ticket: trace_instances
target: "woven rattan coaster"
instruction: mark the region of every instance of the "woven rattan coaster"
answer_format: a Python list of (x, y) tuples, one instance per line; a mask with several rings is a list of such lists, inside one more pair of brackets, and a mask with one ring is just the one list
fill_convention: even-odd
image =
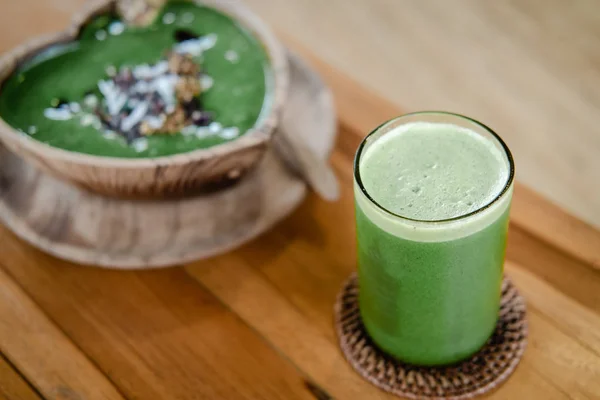
[(403, 363), (386, 354), (375, 345), (367, 333), (360, 317), (358, 301), (359, 290), (357, 277), (354, 273), (344, 284), (335, 304), (335, 324), (343, 354), (358, 373), (379, 388), (405, 398), (416, 399), (458, 400), (469, 399), (488, 392), (497, 387), (509, 377), (518, 364), (526, 347), (528, 326), (527, 326), (525, 302), (509, 279), (505, 277), (502, 286), (502, 296), (498, 324), (492, 336), (481, 350), (469, 359), (457, 364), (443, 367), (421, 367)]

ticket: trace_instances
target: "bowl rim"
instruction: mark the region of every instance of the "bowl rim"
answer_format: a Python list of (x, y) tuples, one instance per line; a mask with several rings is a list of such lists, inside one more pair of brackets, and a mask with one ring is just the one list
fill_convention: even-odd
[[(262, 46), (268, 57), (272, 83), (268, 84), (265, 98), (270, 97), (270, 108), (259, 123), (246, 131), (243, 135), (234, 140), (214, 146), (166, 156), (137, 158), (102, 156), (67, 150), (38, 141), (8, 124), (0, 114), (0, 144), (13, 145), (42, 157), (50, 157), (57, 160), (95, 166), (118, 168), (154, 168), (158, 165), (180, 165), (215, 158), (264, 144), (270, 140), (280, 117), (287, 95), (289, 84), (289, 75), (286, 50), (263, 20), (240, 3), (223, 0), (187, 0), (197, 5), (212, 8), (226, 15), (250, 31)], [(10, 77), (21, 61), (51, 45), (76, 40), (82, 26), (95, 16), (114, 9), (117, 0), (93, 0), (86, 3), (79, 11), (74, 14), (68, 27), (64, 30), (57, 33), (40, 35), (26, 41), (8, 51), (0, 57), (0, 87)]]

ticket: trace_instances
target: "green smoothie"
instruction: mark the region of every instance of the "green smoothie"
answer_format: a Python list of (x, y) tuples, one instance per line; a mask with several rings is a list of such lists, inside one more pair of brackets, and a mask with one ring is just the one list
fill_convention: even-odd
[(473, 354), (485, 343), (494, 330), (498, 315), (510, 202), (512, 193), (512, 157), (501, 140), (485, 127), (463, 117), (441, 113), (417, 113), (402, 117), (385, 124), (364, 140), (357, 155), (355, 167), (355, 186), (361, 314), (368, 332), (382, 349), (405, 362), (423, 365), (440, 365), (456, 362)]
[[(55, 45), (43, 51), (20, 66), (4, 84), (0, 91), (0, 117), (13, 127), (37, 140), (62, 149), (101, 156), (134, 158), (166, 156), (214, 146), (237, 138), (253, 126), (269, 106), (265, 98), (271, 77), (268, 57), (262, 45), (246, 28), (219, 11), (189, 2), (172, 1), (166, 5), (154, 23), (144, 28), (125, 26), (113, 14), (100, 15), (84, 27), (78, 40), (71, 43)], [(182, 40), (197, 37), (204, 39), (202, 52), (191, 51), (201, 70), (202, 91), (197, 102), (210, 116), (212, 124), (209, 129), (198, 130), (189, 135), (184, 131), (145, 137), (134, 143), (109, 132), (93, 120), (94, 116), (77, 111), (68, 114), (68, 106), (73, 105), (77, 110), (84, 108), (88, 101), (104, 102), (99, 85), (124, 68), (138, 69), (159, 68), (166, 52), (176, 49)], [(65, 109), (52, 109), (64, 103)]]

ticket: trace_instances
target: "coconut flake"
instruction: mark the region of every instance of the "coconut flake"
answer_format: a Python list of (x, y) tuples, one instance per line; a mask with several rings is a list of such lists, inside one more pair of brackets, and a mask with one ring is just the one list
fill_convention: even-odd
[(174, 23), (176, 19), (176, 15), (174, 13), (170, 13), (170, 12), (163, 15), (162, 21), (163, 23), (168, 25)]
[(68, 120), (72, 118), (72, 114), (70, 110), (67, 108), (46, 108), (44, 111), (44, 116), (49, 119), (52, 120)]
[(137, 81), (133, 88), (133, 91), (139, 93), (144, 94), (149, 92), (153, 89), (152, 88), (150, 83), (145, 81)]
[(175, 45), (174, 50), (176, 53), (183, 54), (189, 54), (194, 57), (200, 56), (203, 52), (212, 48), (216, 44), (217, 38), (217, 34), (208, 34), (208, 35), (197, 38), (185, 40)]
[(184, 136), (188, 136), (195, 135), (197, 130), (197, 127), (194, 125), (188, 125), (181, 130), (181, 134)]
[(127, 106), (130, 108), (135, 108), (140, 102), (140, 100), (136, 98), (130, 98), (127, 102)]
[(193, 14), (189, 12), (185, 12), (182, 16), (181, 20), (183, 24), (191, 24), (194, 20), (194, 16)]
[(88, 94), (90, 95), (86, 95), (83, 100), (84, 105), (89, 108), (94, 108), (97, 106), (98, 102), (98, 97), (93, 94)]
[(125, 117), (121, 123), (121, 130), (125, 132), (129, 131), (143, 119), (146, 114), (148, 110), (149, 106), (147, 102), (140, 102), (132, 111), (127, 117)]
[(148, 140), (145, 138), (139, 138), (134, 140), (131, 144), (135, 151), (139, 153), (144, 151), (147, 150), (148, 146)]
[(210, 129), (209, 127), (197, 127), (195, 134), (196, 137), (199, 138), (205, 138), (211, 136), (215, 135), (214, 134)]
[(208, 75), (202, 75), (200, 79), (200, 81), (201, 87), (203, 91), (206, 90), (210, 89), (213, 86), (214, 82), (213, 78)]
[(72, 113), (79, 113), (81, 110), (81, 106), (76, 102), (73, 102), (69, 103), (69, 108)]
[(217, 41), (217, 35), (215, 34), (209, 34), (202, 37), (201, 36), (202, 47), (204, 51), (208, 50), (214, 47)]
[(219, 135), (221, 137), (228, 140), (233, 139), (239, 136), (239, 129), (236, 127), (229, 127), (222, 130)]
[(152, 87), (162, 98), (166, 104), (171, 105), (175, 103), (175, 88), (179, 79), (178, 75), (170, 74), (161, 76), (152, 81)]
[(232, 50), (227, 50), (229, 51), (226, 51), (224, 56), (226, 60), (232, 63), (237, 63), (239, 60), (239, 55), (236, 51)]
[(122, 22), (116, 21), (109, 25), (108, 31), (110, 35), (117, 36), (123, 33), (125, 29), (125, 25)]
[(163, 115), (156, 116), (148, 115), (142, 120), (147, 123), (150, 128), (157, 130), (161, 128), (165, 122), (167, 118)]
[(88, 126), (92, 125), (97, 121), (99, 121), (97, 117), (91, 114), (86, 114), (82, 116), (80, 122), (82, 126)]
[(169, 67), (168, 62), (165, 60), (157, 63), (151, 66), (147, 64), (143, 64), (135, 67), (132, 72), (133, 76), (137, 79), (152, 79), (164, 74), (168, 71)]
[(123, 108), (127, 102), (128, 98), (126, 94), (120, 91), (120, 90), (112, 80), (108, 80), (106, 81), (101, 81), (98, 83), (98, 87), (105, 99), (108, 110), (110, 115), (117, 115)]
[(97, 40), (102, 41), (106, 39), (107, 35), (106, 31), (102, 30), (99, 30), (95, 32), (95, 36)]
[(208, 125), (208, 128), (210, 132), (215, 134), (220, 132), (222, 129), (223, 128), (221, 123), (217, 122), (213, 122)]
[(118, 135), (113, 131), (109, 131), (111, 130), (103, 132), (103, 137), (108, 140), (114, 140), (118, 138)]
[(113, 77), (117, 74), (117, 70), (115, 66), (114, 65), (110, 65), (105, 68), (105, 70), (106, 74), (111, 77)]

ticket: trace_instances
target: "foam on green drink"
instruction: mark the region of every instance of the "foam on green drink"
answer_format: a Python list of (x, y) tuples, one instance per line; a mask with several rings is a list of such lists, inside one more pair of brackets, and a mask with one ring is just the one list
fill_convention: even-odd
[[(355, 168), (359, 169), (355, 181), (361, 312), (367, 329), (377, 344), (396, 357), (411, 363), (433, 365), (455, 362), (472, 354), (483, 345), (494, 329), (498, 313), (509, 208), (512, 190), (511, 158), (502, 144), (492, 134), (484, 135), (474, 128), (483, 129), (468, 119), (461, 119), (461, 125), (445, 122), (411, 121), (382, 126), (383, 135), (371, 135), (359, 151)], [(448, 114), (448, 119), (462, 118)]]
[(502, 154), (491, 142), (468, 129), (454, 125), (441, 123), (416, 122), (396, 127), (370, 147), (364, 154), (360, 168), (362, 180), (366, 190), (385, 208), (397, 214), (418, 220), (438, 220), (452, 218), (469, 213), (491, 202), (502, 191), (508, 176), (508, 166), (502, 158)]

